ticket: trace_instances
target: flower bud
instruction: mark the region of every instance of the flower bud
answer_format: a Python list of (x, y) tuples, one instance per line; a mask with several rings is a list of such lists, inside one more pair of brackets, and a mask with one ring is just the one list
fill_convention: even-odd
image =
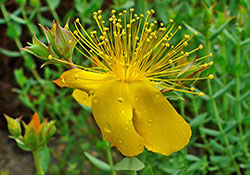
[(12, 136), (17, 138), (18, 137), (21, 135), (21, 131), (20, 122), (21, 117), (17, 119), (13, 119), (5, 114), (4, 115), (5, 119), (6, 118), (8, 125), (8, 129)]
[(25, 51), (30, 53), (39, 58), (49, 61), (48, 56), (50, 55), (55, 58), (63, 60), (70, 61), (72, 60), (72, 56), (76, 42), (75, 38), (72, 34), (68, 29), (68, 25), (69, 19), (68, 19), (65, 25), (65, 27), (61, 27), (58, 23), (53, 21), (52, 28), (50, 29), (46, 27), (46, 28), (41, 25), (40, 26), (43, 31), (46, 38), (48, 44), (47, 46), (43, 43), (37, 39), (35, 35), (33, 35), (33, 43), (28, 43), (29, 45), (22, 49)]

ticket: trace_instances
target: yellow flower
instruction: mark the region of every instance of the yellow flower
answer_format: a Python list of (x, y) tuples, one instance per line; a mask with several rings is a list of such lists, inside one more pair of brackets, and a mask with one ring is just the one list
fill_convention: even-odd
[[(184, 52), (183, 49), (187, 46), (190, 39), (198, 33), (195, 32), (193, 36), (186, 35), (176, 46), (172, 45), (170, 41), (179, 29), (181, 31), (181, 25), (176, 27), (172, 18), (167, 26), (156, 21), (151, 22), (151, 18), (154, 10), (148, 11), (146, 16), (134, 14), (134, 9), (130, 9), (129, 13), (125, 10), (117, 15), (115, 10), (112, 10), (112, 15), (109, 19), (109, 27), (102, 18), (102, 11), (94, 12), (93, 16), (98, 26), (99, 30), (88, 33), (76, 18), (75, 25), (76, 29), (73, 33), (81, 48), (76, 47), (85, 57), (91, 61), (94, 66), (90, 68), (79, 66), (72, 63), (65, 63), (78, 67), (63, 73), (60, 78), (54, 81), (58, 86), (65, 87), (74, 88), (73, 97), (79, 102), (85, 105), (92, 107), (93, 115), (100, 129), (105, 140), (109, 141), (112, 145), (117, 147), (120, 152), (126, 156), (134, 156), (143, 152), (145, 146), (148, 150), (165, 155), (169, 155), (174, 152), (178, 151), (188, 144), (191, 136), (191, 130), (189, 125), (175, 110), (162, 93), (163, 92), (172, 90), (202, 95), (203, 93), (195, 92), (193, 87), (188, 86), (186, 82), (193, 82), (197, 80), (212, 78), (212, 75), (205, 77), (194, 77), (199, 73), (214, 63), (203, 63), (203, 59), (213, 55), (212, 54), (199, 58), (194, 58), (189, 61), (188, 57), (194, 52), (203, 48), (201, 45), (191, 51)], [(50, 59), (63, 62), (59, 60), (50, 56)]]

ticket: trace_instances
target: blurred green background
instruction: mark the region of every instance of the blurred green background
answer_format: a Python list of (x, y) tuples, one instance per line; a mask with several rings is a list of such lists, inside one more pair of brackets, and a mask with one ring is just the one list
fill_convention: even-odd
[[(48, 175), (110, 174), (109, 172), (101, 171), (89, 162), (83, 153), (85, 151), (107, 162), (105, 150), (105, 144), (102, 140), (100, 132), (91, 116), (91, 111), (80, 106), (71, 96), (72, 90), (65, 88), (60, 89), (50, 81), (57, 78), (66, 69), (60, 65), (53, 65), (40, 69), (42, 61), (20, 50), (30, 41), (34, 32), (41, 41), (45, 42), (45, 38), (37, 24), (41, 24), (50, 28), (54, 19), (63, 26), (69, 16), (71, 19), (70, 28), (74, 29), (72, 22), (78, 16), (82, 23), (89, 31), (94, 29), (96, 25), (92, 17), (92, 12), (102, 9), (104, 18), (108, 19), (111, 8), (120, 11), (124, 9), (135, 8), (135, 12), (141, 14), (153, 8), (156, 12), (154, 18), (166, 24), (170, 19), (174, 19), (177, 24), (182, 25), (183, 30), (174, 37), (176, 41), (180, 40), (184, 34), (191, 34), (198, 30), (198, 36), (190, 42), (190, 48), (197, 47), (201, 42), (205, 48), (197, 53), (201, 56), (213, 52), (214, 66), (203, 74), (213, 73), (215, 77), (213, 81), (202, 81), (196, 86), (206, 94), (202, 97), (186, 94), (179, 94), (184, 100), (175, 98), (170, 100), (177, 110), (191, 125), (193, 134), (190, 142), (186, 148), (168, 157), (145, 151), (137, 157), (145, 163), (146, 168), (138, 173), (143, 175), (182, 174), (250, 174), (250, 81), (250, 46), (250, 22), (249, 18), (250, 2), (246, 0), (223, 0), (219, 1), (209, 0), (200, 1), (196, 0), (140, 0), (136, 1), (130, 0), (94, 0), (90, 1), (84, 0), (65, 1), (57, 0), (42, 1), (38, 0), (0, 0), (1, 9), (0, 20), (0, 29), (1, 33), (0, 40), (0, 114), (6, 113), (11, 116), (16, 117), (22, 115), (27, 122), (34, 111), (51, 120), (56, 120), (57, 132), (54, 140), (49, 143), (52, 159)], [(8, 136), (6, 121), (0, 116), (0, 175), (7, 174), (13, 175), (24, 174), (28, 175), (35, 171), (29, 154), (19, 150)], [(116, 149), (111, 149), (115, 163), (123, 157)], [(73, 59), (77, 62), (87, 61), (75, 50)], [(126, 172), (120, 172), (117, 174), (129, 174)]]

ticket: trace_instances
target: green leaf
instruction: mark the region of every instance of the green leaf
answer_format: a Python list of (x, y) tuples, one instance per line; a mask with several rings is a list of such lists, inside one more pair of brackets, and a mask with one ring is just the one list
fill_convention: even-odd
[(22, 88), (23, 88), (25, 83), (26, 83), (27, 79), (24, 74), (23, 69), (24, 68), (20, 68), (15, 70), (14, 69), (14, 73), (15, 79), (18, 85)]
[(235, 17), (232, 17), (229, 19), (223, 24), (213, 32), (211, 33), (213, 34), (211, 34), (209, 39), (212, 40), (216, 38), (225, 28), (234, 18)]
[(22, 33), (22, 29), (20, 25), (16, 23), (10, 23), (10, 25), (8, 25), (7, 32), (7, 36), (12, 39), (14, 39), (20, 37), (21, 33)]
[(151, 166), (147, 166), (141, 175), (154, 175), (153, 171)]
[(38, 151), (39, 159), (42, 166), (43, 171), (46, 173), (49, 167), (50, 163), (50, 155), (49, 150), (46, 144), (45, 146), (44, 146), (40, 149)]
[(17, 23), (22, 24), (26, 24), (26, 22), (21, 18), (12, 14), (10, 14), (10, 18)]
[(183, 23), (188, 30), (193, 33), (197, 32), (198, 35), (197, 35), (199, 39), (203, 40), (207, 39), (206, 38), (201, 32), (190, 26), (183, 21)]
[(23, 141), (17, 138), (12, 138), (15, 139), (16, 143), (17, 143), (18, 147), (25, 151), (31, 151), (31, 149), (25, 145)]
[(230, 82), (225, 86), (219, 90), (214, 94), (214, 99), (222, 95), (228, 91), (228, 89), (229, 89), (235, 84), (235, 80), (233, 80)]
[(250, 36), (249, 38), (245, 39), (247, 40), (241, 41), (240, 45), (241, 47), (247, 45), (249, 42), (250, 44)]
[(216, 137), (221, 135), (220, 132), (219, 132), (216, 130), (205, 128), (200, 128), (201, 131), (209, 135), (214, 136)]
[(110, 171), (110, 166), (105, 162), (101, 160), (100, 160), (95, 157), (91, 155), (86, 152), (84, 152), (84, 154), (92, 164), (96, 166), (98, 168), (105, 171)]
[(226, 156), (211, 156), (210, 158), (211, 162), (213, 162), (217, 164), (219, 163), (220, 164), (224, 164), (224, 165), (230, 162), (231, 161), (230, 157)]
[(54, 1), (50, 1), (50, 4), (54, 10), (55, 9), (59, 6), (61, 0), (52, 0)]
[(205, 120), (207, 116), (207, 113), (203, 113), (195, 117), (191, 120), (190, 125), (195, 128), (201, 125), (207, 121)]
[(185, 155), (185, 158), (190, 161), (198, 161), (202, 160), (198, 157), (190, 154), (191, 155)]
[(132, 171), (138, 171), (144, 168), (145, 166), (138, 158), (134, 157), (130, 158), (125, 158), (120, 161), (120, 162), (115, 165), (115, 170), (121, 171), (125, 170)]
[(10, 51), (0, 47), (0, 52), (5, 55), (9, 57), (20, 57), (21, 55), (21, 53), (19, 52), (14, 51)]
[(236, 46), (237, 44), (237, 40), (229, 33), (227, 29), (223, 29), (225, 30), (223, 31), (227, 38)]

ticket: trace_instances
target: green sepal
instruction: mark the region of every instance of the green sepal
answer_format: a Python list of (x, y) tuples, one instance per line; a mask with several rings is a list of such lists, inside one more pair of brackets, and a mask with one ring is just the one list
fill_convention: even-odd
[(16, 142), (19, 148), (20, 148), (25, 151), (32, 151), (30, 150), (32, 149), (25, 145), (24, 141), (23, 143), (23, 138), (22, 137), (18, 138), (17, 138), (10, 136), (10, 138), (14, 139)]
[(40, 41), (36, 38), (35, 34), (33, 34), (33, 38), (32, 39), (33, 43), (31, 44), (29, 45), (31, 46), (25, 46), (27, 47), (23, 48), (23, 50), (32, 54), (39, 58), (46, 60), (48, 60), (49, 53), (48, 51), (48, 47), (45, 45)]
[[(55, 37), (56, 47), (57, 49), (61, 56), (62, 55), (66, 60), (70, 61), (72, 56), (73, 52), (76, 42), (76, 41), (70, 31), (66, 30), (66, 29), (61, 27), (57, 22), (56, 24), (56, 39)], [(71, 40), (71, 43), (69, 44), (68, 40)]]
[(25, 132), (23, 141), (25, 145), (32, 149), (35, 149), (39, 147), (40, 146), (39, 143), (39, 138), (37, 134), (35, 132), (33, 128), (29, 128), (31, 129), (27, 129), (27, 131)]
[(20, 119), (14, 119), (10, 117), (5, 114), (4, 115), (5, 119), (6, 118), (8, 125), (8, 129), (12, 136), (15, 137), (19, 137), (21, 134)]

